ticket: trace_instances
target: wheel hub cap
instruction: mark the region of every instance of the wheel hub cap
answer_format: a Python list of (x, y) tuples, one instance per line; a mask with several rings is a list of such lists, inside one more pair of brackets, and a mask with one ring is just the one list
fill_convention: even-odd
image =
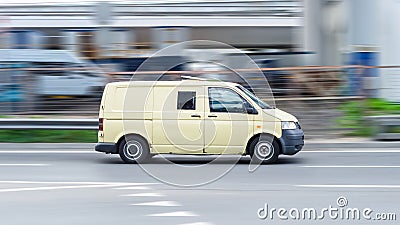
[(272, 152), (273, 151), (273, 147), (270, 143), (266, 142), (259, 142), (256, 146), (256, 150), (258, 154), (258, 155), (264, 159), (268, 157)]
[(141, 144), (139, 142), (135, 141), (129, 141), (125, 146), (125, 151), (124, 151), (126, 156), (130, 158), (135, 159), (141, 154), (142, 148)]

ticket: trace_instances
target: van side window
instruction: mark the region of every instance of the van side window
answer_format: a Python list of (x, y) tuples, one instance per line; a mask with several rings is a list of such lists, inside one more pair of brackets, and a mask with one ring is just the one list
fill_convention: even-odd
[(211, 87), (208, 89), (209, 97), (209, 102), (210, 112), (220, 112), (239, 113), (243, 113), (245, 112), (244, 107), (244, 99), (238, 94), (234, 91), (227, 88)]
[(180, 110), (195, 110), (196, 108), (196, 92), (184, 91), (179, 91), (178, 94), (177, 109)]

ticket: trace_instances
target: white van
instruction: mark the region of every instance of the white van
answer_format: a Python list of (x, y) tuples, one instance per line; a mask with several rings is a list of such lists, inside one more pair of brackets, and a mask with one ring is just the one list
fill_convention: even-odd
[(259, 162), (274, 163), (280, 154), (287, 155), (294, 155), (302, 149), (304, 144), (304, 134), (297, 119), (290, 114), (270, 106), (259, 99), (249, 91), (238, 84), (218, 81), (185, 80), (181, 81), (150, 81), (118, 82), (106, 84), (100, 107), (98, 141), (95, 150), (103, 153), (119, 154), (123, 161), (127, 163), (142, 163), (157, 154), (180, 154), (201, 155), (224, 154), (249, 155)]
[[(80, 58), (70, 51), (64, 50), (23, 49), (0, 49), (0, 63), (16, 63), (20, 64), (22, 68), (34, 68), (38, 70), (29, 72), (34, 76), (36, 76), (35, 91), (36, 95), (45, 97), (58, 96), (62, 96), (83, 97), (87, 96), (92, 97), (100, 96), (103, 89), (108, 80), (106, 74), (99, 68), (92, 63)], [(49, 68), (77, 68), (73, 70), (45, 70)], [(85, 68), (91, 68), (91, 70), (85, 70)]]

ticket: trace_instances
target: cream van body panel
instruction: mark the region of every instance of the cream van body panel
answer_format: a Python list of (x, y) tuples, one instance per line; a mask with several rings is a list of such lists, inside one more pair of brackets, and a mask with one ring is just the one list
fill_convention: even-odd
[(278, 122), (279, 121), (289, 121), (298, 122), (298, 119), (294, 116), (288, 113), (276, 108), (272, 109), (264, 109), (263, 111), (266, 116), (270, 116), (276, 118)]
[[(204, 128), (203, 117), (204, 119), (204, 87), (201, 82), (196, 85), (174, 86), (175, 85), (158, 87), (154, 91), (153, 129), (153, 140), (152, 140), (154, 151), (160, 153), (196, 154), (200, 154), (203, 153), (204, 138), (203, 132)], [(178, 98), (186, 98), (194, 97), (193, 99), (194, 105), (185, 106), (185, 109), (180, 109)]]
[(241, 115), (234, 115), (230, 116), (228, 115), (214, 113), (210, 115), (216, 115), (218, 118), (206, 118), (204, 124), (205, 122), (205, 152), (209, 154), (243, 154), (248, 141), (253, 135), (254, 131), (254, 119), (250, 117), (247, 121), (247, 116)]
[(102, 114), (104, 119), (103, 122), (103, 126), (106, 131), (104, 131), (104, 142), (112, 142), (117, 143), (120, 138), (126, 134), (136, 134), (140, 135), (150, 143), (152, 136), (152, 123), (151, 123), (153, 111), (153, 87), (149, 85), (144, 85), (133, 83), (130, 84), (126, 83), (118, 84), (116, 85), (107, 85), (105, 92), (107, 91)]
[(108, 142), (117, 143), (120, 139), (122, 137), (125, 135), (132, 134), (140, 135), (142, 137), (151, 145), (152, 127), (152, 121), (150, 120), (104, 120), (104, 128), (105, 126), (107, 130), (105, 133), (104, 139)]

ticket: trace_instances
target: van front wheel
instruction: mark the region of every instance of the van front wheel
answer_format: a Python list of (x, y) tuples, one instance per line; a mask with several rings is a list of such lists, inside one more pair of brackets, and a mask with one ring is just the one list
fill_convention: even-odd
[(280, 150), (278, 143), (272, 138), (268, 136), (261, 135), (260, 137), (254, 139), (250, 145), (250, 153), (252, 160), (256, 162), (257, 163), (262, 163), (271, 164), (275, 163), (278, 159), (279, 154)]
[(121, 142), (119, 146), (119, 154), (122, 160), (126, 163), (132, 164), (133, 163), (142, 163), (149, 159), (150, 157), (149, 147), (146, 141), (142, 138), (138, 136), (126, 136)]

